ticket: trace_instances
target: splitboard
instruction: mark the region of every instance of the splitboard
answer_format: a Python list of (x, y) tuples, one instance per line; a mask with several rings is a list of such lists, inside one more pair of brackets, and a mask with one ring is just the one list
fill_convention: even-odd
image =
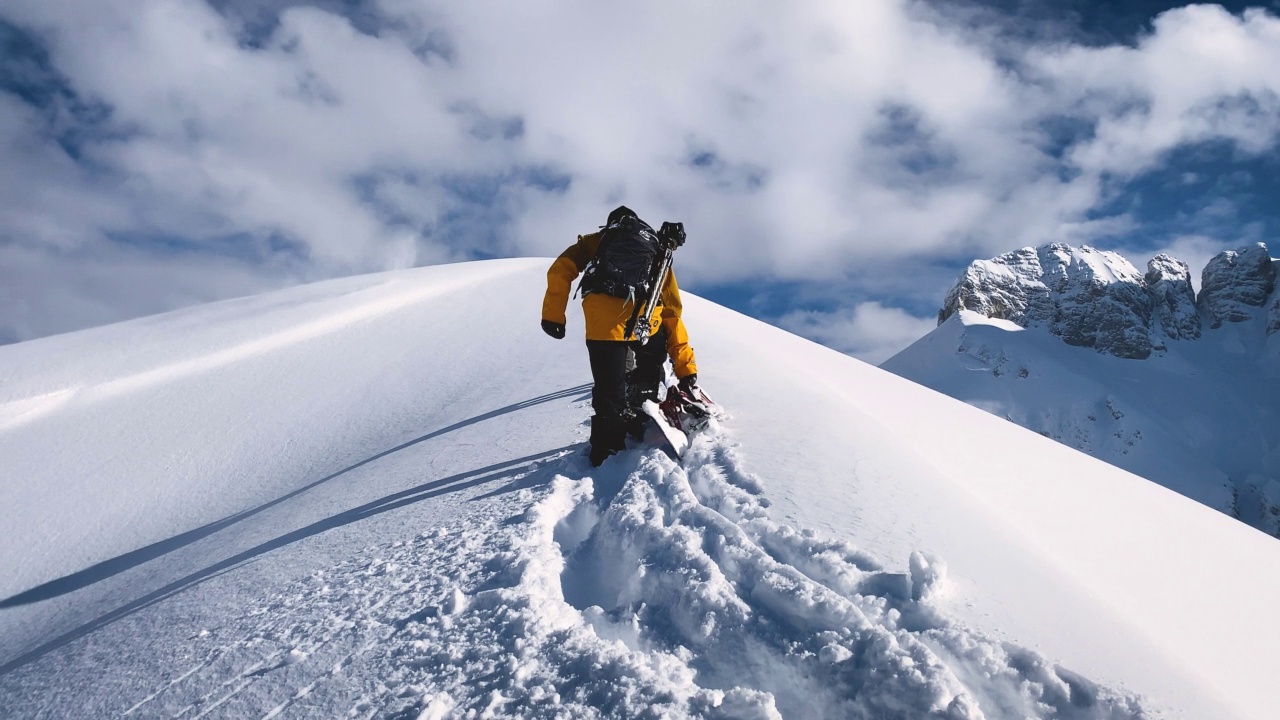
[(689, 445), (689, 439), (684, 432), (670, 423), (656, 402), (650, 400), (643, 402), (643, 410), (657, 425), (677, 457), (682, 457)]
[(699, 388), (694, 389), (695, 395), (688, 395), (673, 384), (667, 388), (666, 396), (661, 404), (647, 400), (643, 405), (644, 412), (653, 419), (677, 456), (682, 458), (690, 444), (692, 437), (705, 429), (717, 419), (723, 418), (723, 411)]

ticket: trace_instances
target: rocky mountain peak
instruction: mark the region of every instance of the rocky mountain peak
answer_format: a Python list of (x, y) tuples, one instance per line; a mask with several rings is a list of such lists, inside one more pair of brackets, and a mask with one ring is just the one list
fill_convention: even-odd
[(1219, 327), (1225, 322), (1242, 322), (1255, 316), (1258, 309), (1264, 307), (1275, 290), (1276, 273), (1266, 245), (1258, 243), (1233, 251), (1225, 251), (1214, 257), (1205, 267), (1202, 275), (1201, 292), (1197, 305), (1200, 313), (1213, 329)]
[(1196, 297), (1187, 263), (1162, 253), (1148, 262), (1145, 275), (1118, 253), (1057, 243), (1024, 248), (987, 260), (973, 261), (948, 293), (939, 315), (939, 324), (963, 308), (991, 317), (1005, 319), (1024, 327), (1043, 327), (1072, 345), (1095, 348), (1098, 352), (1139, 360), (1167, 347), (1167, 340), (1192, 340), (1200, 337), (1204, 324), (1214, 329), (1226, 322), (1239, 322), (1254, 317), (1269, 304), (1267, 333), (1280, 332), (1280, 298), (1275, 298), (1276, 272), (1266, 246), (1262, 243), (1217, 255), (1204, 270), (1200, 298)]
[(1195, 291), (1192, 285), (1189, 266), (1184, 262), (1166, 254), (1160, 254), (1149, 261), (1143, 281), (1153, 302), (1153, 328), (1158, 327), (1168, 339), (1181, 340), (1200, 338), (1202, 324), (1197, 311)]

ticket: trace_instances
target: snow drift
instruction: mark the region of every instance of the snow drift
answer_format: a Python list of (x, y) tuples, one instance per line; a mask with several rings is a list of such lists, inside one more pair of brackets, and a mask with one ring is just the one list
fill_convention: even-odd
[(336, 281), (0, 348), (0, 588), (0, 702), (12, 716), (697, 717), (1270, 717), (1280, 550), (1268, 537), (1152, 484), (885, 372), (698, 299), (686, 297), (686, 315), (705, 381), (732, 415), (721, 434), (701, 438), (681, 465), (653, 446), (640, 446), (593, 470), (583, 462), (589, 375), (581, 342), (545, 339), (536, 325), (546, 259), (442, 266)]

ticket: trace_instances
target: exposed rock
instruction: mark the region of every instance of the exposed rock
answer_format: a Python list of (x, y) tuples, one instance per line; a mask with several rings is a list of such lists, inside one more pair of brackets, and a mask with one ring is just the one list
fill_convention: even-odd
[(1268, 314), (1268, 319), (1266, 329), (1266, 334), (1268, 337), (1280, 331), (1280, 297), (1277, 297), (1271, 304)]
[(1149, 260), (1145, 275), (1117, 253), (1057, 243), (1033, 248), (1024, 248), (995, 258), (972, 262), (949, 292), (939, 315), (939, 324), (962, 308), (1027, 327), (1042, 326), (1068, 343), (1124, 358), (1141, 359), (1168, 348), (1167, 342), (1200, 339), (1206, 322), (1211, 329), (1255, 318), (1265, 318), (1267, 336), (1280, 333), (1280, 295), (1277, 291), (1277, 271), (1266, 246), (1261, 243), (1218, 254), (1204, 267), (1201, 295), (1194, 294), (1188, 264), (1165, 254)]
[(1057, 243), (1036, 248), (1025, 248), (990, 260), (973, 262), (947, 296), (938, 319), (943, 320), (963, 308), (992, 317), (1008, 319), (1024, 327), (1043, 326), (1073, 345), (1096, 348), (1100, 352), (1136, 359), (1148, 357), (1152, 350), (1151, 332), (1152, 303), (1141, 273), (1119, 254), (1084, 247), (1077, 249), (1065, 244)]
[(1202, 276), (1201, 291), (1197, 304), (1201, 316), (1208, 320), (1211, 328), (1218, 328), (1225, 322), (1242, 322), (1258, 316), (1258, 309), (1266, 305), (1275, 288), (1275, 271), (1266, 245), (1261, 242), (1235, 251), (1224, 251), (1213, 258), (1205, 267)]
[(1195, 294), (1191, 281), (1189, 266), (1184, 262), (1162, 253), (1149, 261), (1144, 281), (1152, 301), (1153, 329), (1159, 328), (1167, 338), (1178, 340), (1197, 339), (1201, 334), (1201, 320), (1197, 310)]
[(1050, 320), (1054, 313), (1054, 306), (1048, 289), (1042, 281), (1043, 272), (1037, 251), (1032, 248), (1023, 248), (989, 260), (979, 260), (972, 262), (948, 293), (939, 314), (939, 324), (960, 309), (972, 310), (988, 317), (1010, 320), (1023, 327)]
[(1146, 291), (1141, 273), (1121, 255), (1086, 247), (1076, 249), (1064, 244), (1054, 244), (1039, 249), (1047, 283), (1055, 297), (1058, 312), (1049, 329), (1072, 345), (1095, 348), (1101, 352), (1127, 358), (1140, 359), (1150, 356), (1152, 349), (1151, 332), (1152, 302)]

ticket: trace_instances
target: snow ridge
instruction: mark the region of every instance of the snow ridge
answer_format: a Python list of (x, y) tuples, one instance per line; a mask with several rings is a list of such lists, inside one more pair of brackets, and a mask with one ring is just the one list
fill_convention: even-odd
[(945, 562), (928, 554), (912, 553), (906, 572), (891, 572), (862, 550), (770, 519), (761, 482), (749, 473), (729, 438), (700, 437), (680, 465), (655, 448), (625, 453), (594, 471), (576, 455), (529, 467), (521, 482), (543, 483), (511, 494), (481, 517), (462, 520), (309, 577), (205, 639), (207, 654), (164, 686), (145, 693), (124, 715), (200, 718), (211, 714), (270, 717), (320, 711), (350, 717), (439, 718), (450, 717), (965, 718), (1001, 717), (1144, 718), (1139, 701), (1086, 680), (1029, 651), (982, 637), (949, 621), (942, 609), (947, 593)]

